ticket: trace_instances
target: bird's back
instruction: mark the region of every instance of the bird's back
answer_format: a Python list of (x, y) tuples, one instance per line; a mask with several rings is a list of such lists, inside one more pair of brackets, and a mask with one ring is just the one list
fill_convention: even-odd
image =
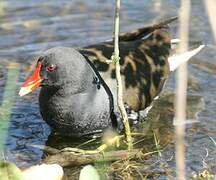
[[(163, 24), (163, 26), (158, 26), (150, 31), (149, 27), (145, 28), (149, 31), (145, 31), (145, 37), (141, 36), (138, 32), (126, 33), (120, 36), (120, 41), (119, 45), (120, 49), (120, 58), (121, 72), (123, 81), (124, 93), (124, 100), (127, 105), (131, 108), (136, 111), (144, 109), (151, 104), (155, 96), (159, 94), (163, 86), (165, 81), (168, 77), (170, 70), (169, 72), (168, 56), (170, 55), (171, 43), (169, 28)], [(110, 59), (113, 52), (113, 42), (110, 41), (82, 48), (80, 52), (93, 62), (96, 68), (100, 73), (102, 77), (107, 84), (110, 88), (113, 94), (115, 100), (116, 95), (115, 64), (107, 64), (106, 60)], [(144, 28), (139, 29), (144, 31)]]

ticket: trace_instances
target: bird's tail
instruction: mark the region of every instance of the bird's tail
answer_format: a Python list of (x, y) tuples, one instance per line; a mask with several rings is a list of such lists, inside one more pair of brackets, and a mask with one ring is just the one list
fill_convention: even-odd
[[(198, 47), (191, 50), (187, 51), (183, 53), (177, 54), (177, 53), (169, 57), (168, 60), (170, 68), (170, 71), (174, 71), (176, 69), (183, 63), (188, 61), (194, 56), (200, 52), (205, 46), (206, 45), (199, 45)], [(175, 44), (180, 42), (180, 40), (178, 39), (173, 39), (172, 41), (171, 39), (171, 44)]]

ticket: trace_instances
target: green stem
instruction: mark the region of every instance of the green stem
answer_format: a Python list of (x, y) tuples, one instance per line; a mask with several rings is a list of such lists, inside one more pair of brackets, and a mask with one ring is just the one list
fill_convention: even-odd
[(15, 101), (15, 97), (16, 83), (18, 80), (20, 68), (19, 64), (15, 63), (10, 63), (8, 67), (8, 71), (6, 84), (4, 90), (3, 98), (1, 107), (0, 108), (0, 130), (1, 134), (0, 139), (0, 152), (3, 152), (4, 148), (5, 140), (7, 136), (8, 130), (8, 123), (10, 119), (11, 115), (11, 110)]
[(118, 106), (122, 117), (125, 130), (125, 133), (128, 144), (128, 148), (129, 150), (132, 149), (132, 141), (130, 128), (126, 111), (124, 106), (123, 97), (123, 92), (122, 81), (120, 72), (120, 68), (119, 59), (120, 61), (119, 52), (119, 23), (120, 5), (120, 0), (116, 0), (115, 19), (114, 39), (114, 54), (112, 57), (113, 62), (115, 62), (116, 68), (116, 76), (117, 88), (117, 92)]

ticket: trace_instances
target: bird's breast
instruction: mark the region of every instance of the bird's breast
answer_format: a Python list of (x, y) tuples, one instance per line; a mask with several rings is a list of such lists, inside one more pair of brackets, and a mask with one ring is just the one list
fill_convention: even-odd
[(64, 134), (72, 136), (82, 136), (86, 134), (91, 134), (97, 131), (99, 131), (112, 126), (110, 116), (109, 98), (105, 95), (107, 94), (91, 92), (85, 93), (81, 93), (70, 95), (66, 97), (62, 97), (55, 94), (47, 93), (47, 91), (42, 89), (39, 98), (40, 108), (41, 114), (44, 120), (49, 124), (51, 128)]

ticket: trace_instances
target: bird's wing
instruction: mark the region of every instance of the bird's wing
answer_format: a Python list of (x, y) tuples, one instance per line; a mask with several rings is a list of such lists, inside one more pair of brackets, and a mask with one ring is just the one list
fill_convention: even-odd
[[(124, 94), (124, 98), (126, 103), (134, 110), (138, 110), (143, 109), (149, 105), (150, 105), (155, 96), (157, 96), (161, 90), (165, 81), (168, 77), (170, 71), (169, 70), (168, 58), (170, 54), (171, 45), (170, 40), (171, 40), (170, 35), (168, 28), (162, 28), (162, 26), (158, 26), (158, 29), (156, 28), (149, 33), (147, 37), (144, 38), (140, 36), (135, 37), (133, 41), (120, 41), (119, 45), (120, 51), (120, 56), (121, 72), (123, 80)], [(114, 93), (116, 92), (115, 87), (116, 87), (115, 74), (115, 65), (112, 63), (107, 65), (106, 60), (111, 58), (113, 51), (113, 42), (109, 41), (85, 47), (78, 51), (88, 58), (94, 65), (101, 75), (104, 80), (113, 92)]]
[[(157, 46), (159, 47), (161, 43), (165, 42), (165, 40), (167, 44), (170, 44), (170, 39), (168, 30), (169, 28), (169, 24), (174, 21), (177, 20), (178, 17), (175, 16), (167, 19), (158, 23), (140, 28), (130, 32), (122, 33), (119, 35), (120, 51), (120, 55), (125, 53), (123, 52), (129, 49), (133, 51), (138, 47), (134, 47), (140, 42), (143, 43), (148, 49), (148, 46), (152, 45)], [(111, 56), (113, 52), (113, 44), (112, 39), (101, 43), (95, 44), (79, 49), (79, 51), (83, 54), (84, 54), (89, 58), (93, 60), (96, 58), (98, 60), (105, 63), (105, 61), (109, 59)], [(167, 36), (163, 35), (162, 39), (156, 39), (157, 33), (159, 38), (161, 37), (161, 32), (163, 32), (163, 30), (166, 31)], [(126, 50), (124, 49), (122, 48), (126, 48)]]
[(143, 38), (147, 36), (153, 32), (158, 29), (164, 28), (168, 28), (168, 24), (169, 24), (174, 21), (178, 19), (178, 17), (176, 16), (174, 17), (172, 17), (165, 20), (161, 22), (148, 26), (140, 28), (130, 32), (122, 33), (119, 35), (119, 40), (122, 41), (132, 41), (137, 40)]
[[(120, 52), (120, 56), (121, 72), (123, 80), (124, 94), (124, 100), (133, 110), (137, 111), (148, 107), (154, 99), (160, 92), (170, 72), (170, 68), (173, 70), (174, 65), (169, 66), (169, 62), (171, 64), (175, 64), (176, 58), (170, 57), (168, 63), (168, 58), (171, 53), (171, 41), (168, 24), (178, 18), (174, 17), (160, 23), (150, 26), (138, 29), (132, 32), (120, 34), (120, 40), (119, 44)], [(115, 65), (112, 63), (107, 65), (106, 60), (110, 59), (114, 49), (112, 40), (88, 46), (78, 50), (91, 61), (92, 61), (104, 80), (110, 88), (115, 98), (116, 89), (115, 74)], [(179, 59), (183, 58), (186, 60), (196, 53), (199, 49), (197, 50), (176, 57)]]

